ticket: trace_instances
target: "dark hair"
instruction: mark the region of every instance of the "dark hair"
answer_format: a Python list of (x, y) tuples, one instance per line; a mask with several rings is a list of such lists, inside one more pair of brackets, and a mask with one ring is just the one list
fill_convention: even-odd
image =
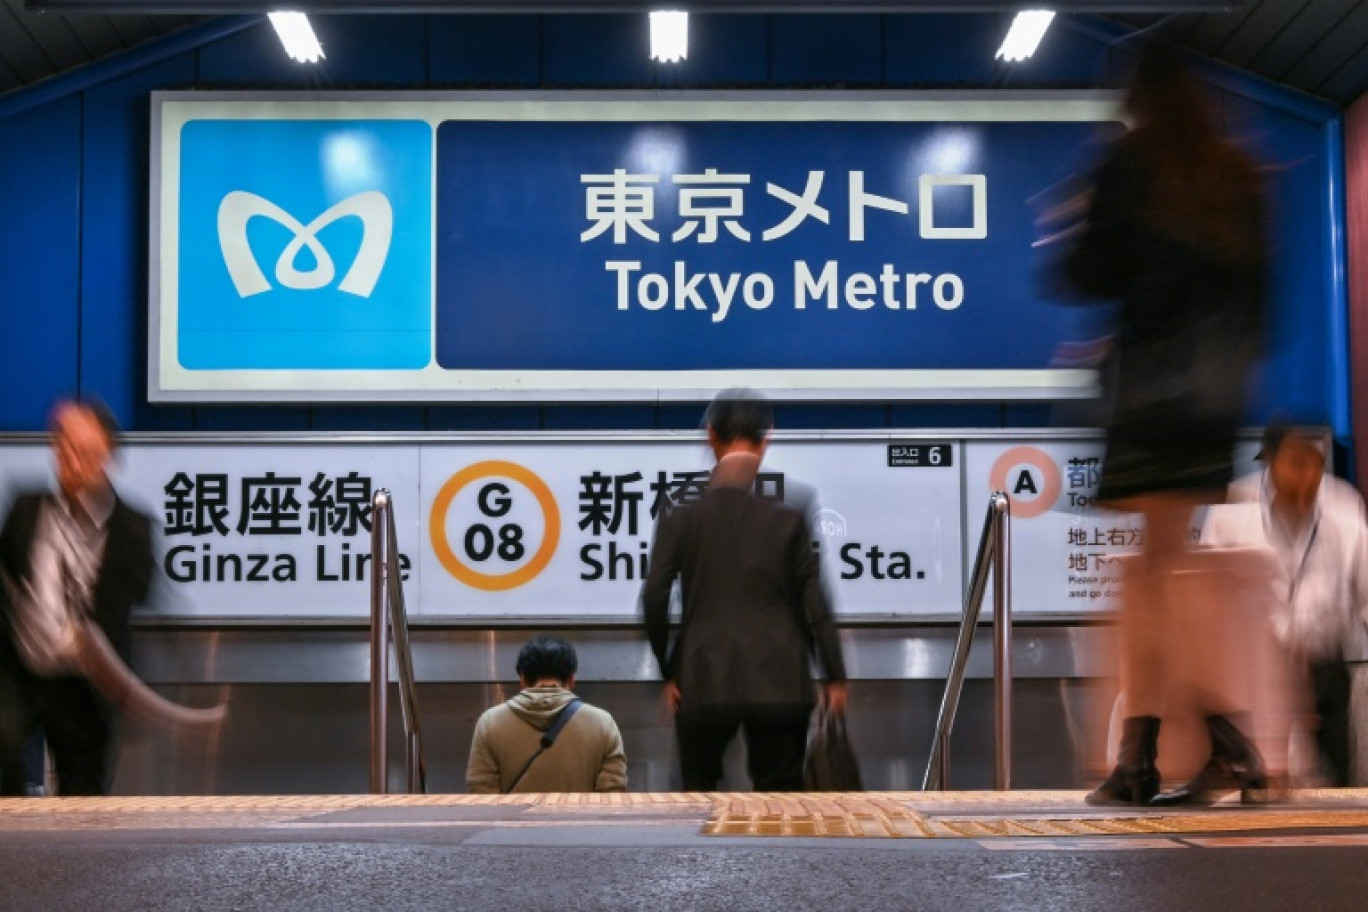
[(1313, 419), (1300, 420), (1284, 414), (1274, 416), (1266, 425), (1262, 437), (1262, 446), (1257, 458), (1267, 462), (1271, 462), (1286, 439), (1291, 436), (1316, 438), (1314, 434), (1308, 433), (1307, 429), (1324, 425), (1326, 421)]
[(79, 402), (96, 420), (103, 430), (111, 449), (117, 449), (120, 444), (121, 430), (119, 423), (113, 412), (103, 401), (96, 399), (86, 399)]
[(1126, 106), (1135, 119), (1135, 128), (1123, 142), (1147, 162), (1149, 178), (1142, 216), (1160, 234), (1237, 261), (1249, 261), (1263, 257), (1266, 243), (1260, 211), (1261, 183), (1251, 159), (1220, 136), (1219, 122), (1201, 88), (1175, 47), (1152, 39), (1142, 44), (1126, 93)]
[[(111, 409), (100, 399), (72, 399), (60, 400), (52, 411), (53, 420), (63, 407), (71, 407), (85, 411), (94, 418), (104, 434), (111, 451), (117, 450), (120, 444), (121, 430), (119, 423)], [(55, 430), (55, 422), (51, 425)]]
[(773, 410), (762, 394), (751, 389), (733, 388), (721, 392), (708, 407), (704, 417), (704, 423), (724, 445), (738, 440), (743, 440), (756, 444), (761, 444), (774, 426)]
[(517, 658), (516, 672), (530, 683), (545, 678), (553, 678), (563, 684), (576, 674), (577, 668), (577, 657), (574, 647), (568, 642), (560, 638), (542, 635), (534, 638), (522, 647)]

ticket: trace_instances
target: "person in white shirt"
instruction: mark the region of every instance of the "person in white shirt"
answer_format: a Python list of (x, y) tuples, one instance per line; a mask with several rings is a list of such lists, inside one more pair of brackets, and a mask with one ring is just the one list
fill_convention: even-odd
[(121, 500), (108, 478), (118, 441), (118, 427), (112, 415), (99, 403), (62, 401), (53, 410), (50, 441), (55, 463), (57, 490), (25, 492), (16, 497), (0, 527), (0, 796), (24, 793), (23, 750), (31, 735), (41, 731), (50, 749), (61, 795), (100, 795), (106, 791), (114, 742), (113, 702), (100, 691), (93, 665), (85, 659), (95, 629), (125, 669), (131, 641), (130, 610), (146, 602), (155, 568), (149, 517)]
[(1347, 661), (1363, 661), (1368, 627), (1368, 518), (1361, 495), (1345, 481), (1326, 474), (1326, 435), (1278, 422), (1265, 429), (1263, 452), (1264, 470), (1237, 480), (1231, 487), (1228, 505), (1209, 509), (1202, 536), (1207, 545), (1266, 548), (1276, 554), (1274, 634), (1295, 666), (1303, 668), (1319, 721), (1315, 736), (1323, 779), (1332, 786), (1351, 783), (1350, 676)]

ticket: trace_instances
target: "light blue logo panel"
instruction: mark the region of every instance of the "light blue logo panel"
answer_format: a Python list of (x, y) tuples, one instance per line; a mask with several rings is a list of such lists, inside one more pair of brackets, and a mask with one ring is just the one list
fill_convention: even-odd
[(189, 370), (278, 369), (421, 369), (429, 364), (432, 346), (432, 129), (421, 121), (267, 121), (207, 120), (188, 123), (182, 131), (179, 218), (178, 344), (180, 365)]

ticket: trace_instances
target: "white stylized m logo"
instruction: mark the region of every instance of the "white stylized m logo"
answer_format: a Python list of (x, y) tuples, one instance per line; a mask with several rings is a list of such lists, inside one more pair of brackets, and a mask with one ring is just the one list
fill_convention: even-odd
[[(317, 238), (317, 233), (340, 219), (351, 216), (360, 217), (363, 227), (362, 243), (354, 262), (338, 286), (339, 290), (365, 298), (369, 297), (378, 281), (389, 251), (393, 228), (393, 214), (389, 200), (379, 191), (361, 192), (337, 203), (306, 225), (263, 197), (244, 191), (233, 191), (226, 195), (219, 206), (217, 225), (219, 240), (226, 267), (239, 296), (244, 298), (271, 290), (272, 286), (262, 271), (249, 244), (247, 233), (248, 224), (253, 217), (265, 217), (290, 230), (294, 236), (281, 254), (275, 266), (275, 279), (282, 286), (296, 290), (313, 290), (325, 287), (333, 281), (336, 271), (332, 258)], [(316, 262), (311, 269), (300, 270), (295, 267), (296, 258), (306, 246)]]

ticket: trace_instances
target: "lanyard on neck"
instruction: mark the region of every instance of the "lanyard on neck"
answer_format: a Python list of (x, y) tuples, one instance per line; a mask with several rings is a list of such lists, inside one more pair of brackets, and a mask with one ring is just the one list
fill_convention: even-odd
[[(1321, 519), (1321, 512), (1317, 509), (1306, 544), (1297, 563), (1295, 573), (1290, 573), (1287, 599), (1289, 606), (1293, 603), (1306, 569), (1307, 564), (1317, 538)], [(1272, 531), (1270, 527), (1270, 517), (1273, 512), (1273, 500), (1269, 498), (1265, 500), (1268, 509), (1262, 512), (1262, 518), (1264, 523), (1266, 536), (1272, 541)], [(1262, 480), (1261, 501), (1267, 496), (1267, 476)]]

